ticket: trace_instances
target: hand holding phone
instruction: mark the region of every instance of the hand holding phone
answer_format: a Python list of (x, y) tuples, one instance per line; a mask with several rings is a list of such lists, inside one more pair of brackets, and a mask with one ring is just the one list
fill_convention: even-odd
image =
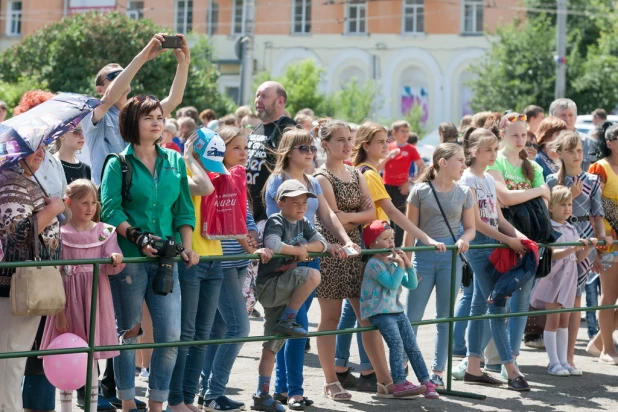
[(162, 48), (170, 48), (174, 49), (178, 48), (182, 48), (183, 42), (182, 43), (182, 38), (178, 36), (174, 36), (166, 35), (164, 36), (164, 40), (162, 43)]
[(343, 249), (347, 255), (348, 256), (355, 256), (359, 255), (359, 252), (353, 248), (351, 247), (344, 247)]

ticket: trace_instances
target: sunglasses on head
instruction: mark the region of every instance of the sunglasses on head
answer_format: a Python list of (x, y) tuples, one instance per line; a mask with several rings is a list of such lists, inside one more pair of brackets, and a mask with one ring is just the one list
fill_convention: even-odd
[(525, 144), (526, 147), (531, 147), (538, 151), (539, 149), (539, 145), (535, 143), (528, 141)]
[(142, 94), (134, 96), (134, 99), (140, 102), (141, 103), (145, 102), (147, 99), (151, 99), (157, 102), (159, 101), (157, 97), (152, 95), (149, 95)]
[(124, 70), (117, 70), (109, 73), (105, 76), (105, 80), (106, 79), (111, 82), (112, 81)]
[(315, 154), (317, 151), (317, 147), (310, 145), (300, 145), (293, 148), (294, 149), (298, 149), (301, 154), (306, 154), (310, 153)]

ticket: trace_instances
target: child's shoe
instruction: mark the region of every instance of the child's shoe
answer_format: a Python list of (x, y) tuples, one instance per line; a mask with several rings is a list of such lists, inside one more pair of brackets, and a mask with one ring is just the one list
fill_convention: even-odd
[(280, 334), (295, 337), (307, 337), (308, 332), (297, 323), (291, 320), (278, 320), (273, 328), (273, 334)]
[(548, 374), (555, 376), (566, 377), (570, 376), (570, 374), (568, 370), (566, 370), (563, 366), (559, 364), (554, 364), (556, 365), (549, 365), (548, 370), (547, 368)]
[(436, 374), (432, 374), (430, 377), (430, 381), (438, 388), (444, 388), (444, 384), (442, 376)]
[(253, 395), (253, 404), (251, 407), (252, 410), (268, 412), (285, 412), (286, 408), (278, 401), (274, 400), (269, 393), (261, 393), (260, 396)]
[(437, 386), (433, 383), (430, 381), (428, 381), (424, 383), (426, 389), (423, 395), (427, 399), (439, 399), (439, 395), (436, 390)]
[(466, 372), (468, 363), (468, 359), (464, 358), (454, 369), (452, 373), (452, 377), (456, 380), (463, 380)]
[(424, 394), (426, 390), (426, 386), (422, 385), (418, 386), (408, 381), (404, 381), (404, 382), (400, 384), (396, 384), (393, 393), (393, 398), (401, 398), (415, 396), (419, 395)]
[(568, 363), (561, 366), (569, 372), (570, 376), (582, 376), (583, 374), (583, 372), (577, 368), (572, 366)]

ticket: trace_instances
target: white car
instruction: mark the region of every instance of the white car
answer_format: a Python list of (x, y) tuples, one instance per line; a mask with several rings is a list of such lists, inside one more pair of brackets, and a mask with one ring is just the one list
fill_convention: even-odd
[[(595, 127), (592, 121), (592, 115), (578, 115), (576, 121), (575, 126), (576, 130), (582, 134), (589, 134)], [(618, 115), (608, 115), (607, 120), (613, 122), (618, 122)]]

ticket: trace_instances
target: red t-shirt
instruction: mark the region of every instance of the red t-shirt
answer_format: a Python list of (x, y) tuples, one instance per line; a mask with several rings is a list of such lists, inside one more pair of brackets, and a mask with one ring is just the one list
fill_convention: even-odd
[(179, 153), (181, 153), (181, 151), (178, 145), (172, 142), (168, 143), (162, 143), (160, 146), (163, 148), (174, 150), (178, 152)]
[(410, 144), (406, 144), (403, 146), (398, 146), (396, 142), (389, 143), (389, 150), (400, 148), (400, 153), (394, 158), (389, 160), (385, 165), (383, 176), (384, 184), (398, 186), (408, 181), (408, 173), (412, 162), (418, 161), (421, 157), (415, 147)]

